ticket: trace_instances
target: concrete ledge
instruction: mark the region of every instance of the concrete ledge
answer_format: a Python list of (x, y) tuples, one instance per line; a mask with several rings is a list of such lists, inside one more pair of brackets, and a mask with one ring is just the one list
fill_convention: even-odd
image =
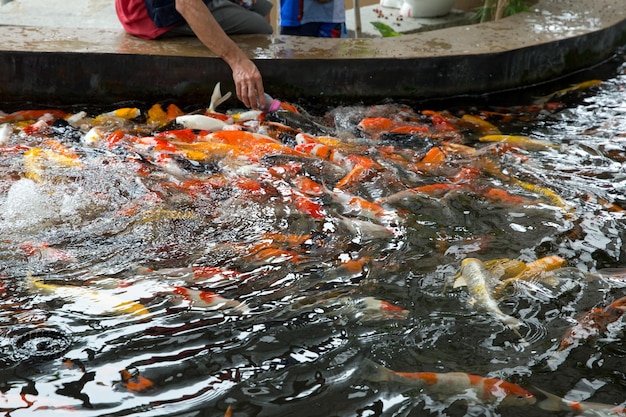
[[(621, 0), (540, 0), (531, 13), (523, 13), (495, 22), (449, 28), (391, 38), (321, 39), (279, 36), (241, 36), (236, 38), (238, 43), (256, 62), (263, 75), (266, 91), (285, 99), (299, 98), (344, 100), (394, 98), (426, 99), (495, 92), (548, 81), (594, 65), (611, 57), (619, 47), (626, 45), (626, 8)], [(133, 99), (151, 101), (171, 99), (193, 102), (207, 101), (216, 82), (221, 81), (226, 89), (233, 89), (229, 67), (194, 39), (181, 39), (162, 41), (144, 41), (128, 35), (117, 29), (105, 29), (28, 26), (0, 26), (0, 71), (3, 81), (0, 85), (0, 102), (33, 101), (59, 104), (82, 103), (107, 103)]]

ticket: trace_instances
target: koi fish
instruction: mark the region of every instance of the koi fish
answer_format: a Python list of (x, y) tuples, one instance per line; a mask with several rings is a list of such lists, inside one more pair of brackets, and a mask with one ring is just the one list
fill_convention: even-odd
[(358, 318), (362, 321), (366, 320), (381, 319), (403, 319), (408, 317), (409, 311), (386, 301), (370, 296), (364, 297), (340, 297), (333, 300), (343, 306), (355, 310)]
[(547, 256), (526, 264), (524, 269), (518, 274), (505, 279), (494, 289), (494, 293), (496, 296), (500, 294), (510, 285), (517, 281), (542, 282), (553, 286), (558, 284), (557, 280), (551, 272), (566, 265), (567, 261), (561, 257), (553, 255), (554, 256)]
[(477, 131), (481, 134), (486, 135), (501, 134), (500, 130), (496, 126), (482, 118), (481, 117), (468, 114), (466, 114), (461, 117), (461, 121), (467, 124)]
[(556, 99), (560, 99), (568, 94), (573, 93), (580, 93), (584, 91), (598, 86), (602, 84), (602, 80), (594, 79), (575, 84), (563, 89), (557, 91), (543, 97), (539, 98), (535, 101), (535, 104), (544, 104), (548, 102)]
[(185, 115), (176, 105), (172, 104), (168, 105), (166, 112), (159, 103), (155, 104), (148, 110), (146, 124), (150, 126), (162, 127), (176, 119), (176, 117)]
[(45, 262), (76, 262), (76, 257), (72, 253), (59, 249), (51, 247), (47, 242), (36, 242), (28, 241), (20, 244), (20, 249), (29, 257), (37, 256), (41, 260)]
[(57, 109), (45, 109), (41, 110), (29, 110), (17, 111), (10, 114), (0, 115), (0, 123), (15, 122), (27, 120), (35, 120), (39, 119), (43, 117), (50, 117), (54, 119), (59, 118), (63, 118), (67, 116), (67, 112)]
[(566, 332), (561, 341), (558, 351), (562, 351), (572, 346), (576, 346), (580, 343), (603, 332), (605, 332), (610, 324), (620, 319), (626, 311), (626, 296), (613, 302), (609, 305), (605, 307), (598, 307), (591, 310), (578, 319), (577, 323)]
[(542, 150), (551, 148), (554, 149), (560, 149), (560, 145), (555, 145), (548, 142), (538, 140), (523, 136), (513, 135), (509, 135), (494, 134), (490, 135), (481, 136), (479, 139), (480, 142), (500, 142), (512, 144), (521, 148), (529, 150)]
[(82, 164), (77, 157), (70, 157), (51, 149), (33, 148), (24, 153), (23, 162), (25, 169), (25, 177), (41, 183), (44, 172), (47, 167), (62, 168), (81, 168)]
[(533, 405), (536, 401), (536, 397), (518, 385), (500, 379), (485, 377), (459, 372), (442, 373), (426, 372), (400, 372), (391, 370), (366, 358), (362, 371), (365, 379), (374, 382), (392, 382), (421, 389), (426, 393), (444, 399), (460, 395), (471, 395), (467, 400), (482, 403), (496, 403), (503, 406), (526, 406)]
[(85, 313), (91, 314), (106, 313), (129, 314), (140, 316), (150, 314), (145, 306), (135, 301), (124, 300), (118, 297), (110, 295), (102, 291), (98, 291), (79, 286), (46, 284), (41, 280), (29, 274), (29, 284), (32, 289), (39, 293), (48, 294), (76, 302), (78, 301), (88, 303), (89, 309)]
[(181, 296), (186, 300), (190, 302), (193, 306), (202, 308), (223, 309), (232, 309), (240, 313), (245, 314), (250, 311), (249, 307), (243, 303), (236, 300), (225, 298), (211, 291), (205, 291), (192, 289), (179, 286), (175, 286), (173, 292), (173, 293)]
[(626, 416), (626, 407), (585, 401), (580, 402), (566, 399), (550, 393), (539, 388), (533, 387), (538, 391), (547, 397), (547, 398), (538, 403), (538, 407), (547, 411), (565, 411), (577, 414), (601, 417), (602, 416)]
[(121, 377), (121, 381), (120, 385), (129, 391), (137, 393), (144, 393), (152, 391), (155, 389), (154, 383), (149, 379), (140, 375), (137, 373), (133, 374), (126, 369), (122, 369), (124, 370), (119, 371)]
[(217, 118), (205, 115), (197, 114), (192, 115), (184, 115), (176, 117), (176, 123), (183, 126), (185, 128), (190, 129), (203, 130), (212, 132), (221, 130), (229, 124)]
[(486, 269), (484, 264), (479, 260), (475, 258), (465, 258), (462, 262), (459, 276), (455, 279), (454, 288), (465, 284), (473, 298), (473, 302), (478, 309), (486, 311), (508, 326), (518, 334), (517, 330), (523, 322), (502, 312), (492, 294), (496, 283), (495, 277)]
[(120, 108), (109, 112), (106, 112), (96, 117), (96, 121), (100, 118), (113, 117), (129, 120), (134, 119), (141, 115), (140, 109), (136, 108)]

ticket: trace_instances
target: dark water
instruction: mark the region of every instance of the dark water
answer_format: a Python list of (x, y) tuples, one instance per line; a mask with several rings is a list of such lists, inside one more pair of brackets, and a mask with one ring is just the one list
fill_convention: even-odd
[[(28, 128), (32, 121), (5, 123), (0, 164), (0, 409), (6, 416), (41, 415), (111, 416), (223, 416), (230, 405), (233, 416), (514, 416), (573, 415), (568, 411), (545, 411), (537, 405), (545, 398), (538, 388), (572, 399), (615, 405), (626, 403), (626, 353), (623, 318), (617, 318), (595, 336), (559, 353), (561, 337), (586, 312), (626, 296), (625, 210), (626, 199), (626, 70), (621, 55), (609, 70), (584, 73), (586, 79), (601, 78), (601, 84), (549, 97), (560, 104), (534, 107), (528, 98), (508, 96), (506, 108), (484, 99), (446, 104), (444, 118), (457, 129), (450, 131), (422, 112), (431, 108), (384, 102), (374, 106), (342, 105), (310, 117), (342, 141), (332, 146), (343, 155), (363, 155), (379, 164), (358, 174), (336, 195), (330, 191), (350, 170), (320, 157), (271, 152), (260, 158), (238, 158), (214, 151), (198, 161), (190, 156), (162, 159), (169, 152), (131, 138), (154, 134), (144, 123), (88, 114), (76, 127), (52, 120), (40, 130)], [(557, 282), (536, 280), (511, 285), (497, 301), (503, 312), (522, 321), (518, 335), (494, 316), (475, 308), (467, 288), (450, 285), (464, 258), (515, 259), (528, 263), (548, 255), (562, 257), (568, 265), (554, 273)], [(374, 381), (368, 360), (400, 372), (461, 372), (513, 382), (536, 395), (538, 403), (521, 408), (483, 402), (472, 392), (445, 395), (410, 385)], [(523, 135), (556, 146), (527, 149), (479, 142), (480, 131), (457, 120), (464, 114), (482, 115), (506, 134)], [(431, 135), (385, 135), (374, 140), (355, 128), (365, 116), (384, 116), (427, 125)], [(294, 184), (303, 176), (327, 187), (318, 195), (306, 194)], [(395, 194), (408, 189), (433, 184), (457, 184), (446, 192)], [(220, 302), (185, 298), (182, 291), (211, 291), (225, 298)], [(432, 146), (446, 150), (444, 163), (419, 165)], [(384, 213), (354, 205), (353, 197), (381, 203)], [(318, 129), (298, 118), (279, 119), (296, 128)], [(107, 134), (87, 142), (85, 133), (96, 124)], [(109, 135), (116, 130), (127, 134), (114, 143)], [(395, 310), (381, 309), (381, 300), (395, 305)], [(471, 171), (479, 174), (466, 180), (457, 176)], [(293, 134), (279, 137), (293, 147)]]

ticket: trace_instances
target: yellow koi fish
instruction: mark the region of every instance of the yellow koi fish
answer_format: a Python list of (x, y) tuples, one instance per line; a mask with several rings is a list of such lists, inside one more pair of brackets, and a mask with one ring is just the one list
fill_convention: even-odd
[(484, 142), (497, 142), (508, 143), (524, 149), (531, 150), (542, 150), (550, 148), (555, 149), (560, 149), (560, 145), (555, 145), (547, 142), (534, 139), (524, 136), (513, 135), (491, 134), (479, 138), (479, 141)]
[(89, 314), (104, 314), (109, 313), (124, 314), (128, 314), (140, 316), (150, 314), (145, 306), (135, 301), (124, 300), (118, 297), (110, 295), (103, 291), (92, 290), (81, 286), (47, 284), (41, 280), (29, 274), (29, 283), (31, 288), (38, 293), (51, 295), (73, 301), (76, 305), (83, 303), (85, 308), (83, 312)]
[(558, 256), (547, 256), (526, 264), (523, 270), (519, 273), (503, 280), (494, 290), (494, 295), (498, 296), (510, 285), (517, 281), (542, 282), (553, 286), (559, 283), (551, 272), (564, 266), (568, 263), (566, 260)]
[(25, 171), (25, 177), (37, 182), (41, 182), (44, 172), (46, 168), (82, 168), (82, 164), (78, 158), (52, 149), (33, 148), (28, 150), (24, 153), (23, 160)]
[(519, 335), (517, 330), (523, 322), (502, 312), (492, 294), (495, 286), (497, 282), (494, 276), (486, 269), (484, 264), (479, 260), (475, 258), (467, 258), (462, 261), (461, 266), (460, 274), (455, 281), (455, 287), (462, 285), (467, 286), (468, 290), (472, 297), (477, 309), (485, 311), (492, 315), (512, 329)]

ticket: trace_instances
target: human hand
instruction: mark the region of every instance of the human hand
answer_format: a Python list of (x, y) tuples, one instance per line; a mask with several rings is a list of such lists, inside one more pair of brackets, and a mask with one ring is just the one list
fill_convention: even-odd
[(235, 84), (237, 97), (246, 107), (254, 109), (264, 108), (265, 103), (264, 92), (261, 74), (255, 64), (251, 60), (248, 59), (233, 67), (233, 79)]

